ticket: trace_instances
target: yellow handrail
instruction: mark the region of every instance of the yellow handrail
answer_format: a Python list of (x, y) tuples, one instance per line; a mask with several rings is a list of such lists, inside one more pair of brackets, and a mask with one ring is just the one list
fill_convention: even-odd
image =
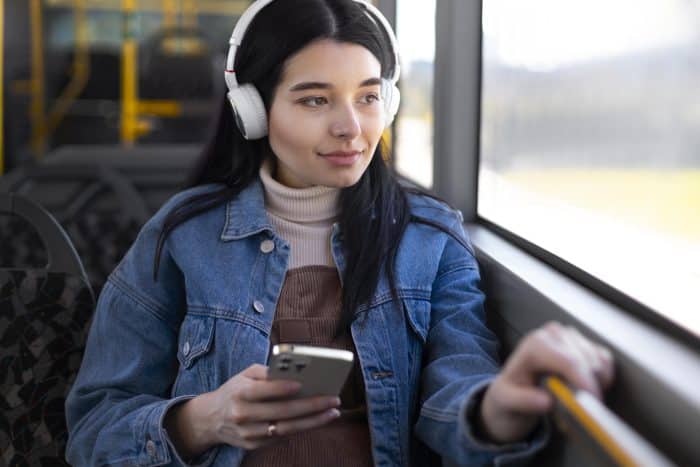
[(46, 133), (41, 137), (45, 141), (50, 134), (54, 132), (72, 104), (82, 92), (86, 85), (90, 74), (90, 62), (88, 46), (89, 43), (87, 21), (85, 7), (85, 0), (74, 0), (74, 15), (76, 27), (75, 35), (76, 34), (74, 58), (71, 80), (57, 99), (55, 105), (49, 113), (44, 129)]
[(175, 0), (162, 0), (162, 27), (167, 28), (174, 27), (177, 23), (177, 9), (176, 5)]
[(611, 457), (615, 460), (618, 465), (626, 467), (640, 467), (620, 445), (608, 434), (606, 430), (597, 423), (578, 402), (570, 389), (559, 379), (555, 377), (547, 377), (545, 381), (545, 385), (566, 408), (570, 412), (575, 416), (577, 420), (583, 425), (586, 430)]
[(182, 24), (186, 27), (196, 27), (198, 22), (198, 10), (196, 2), (193, 0), (180, 0), (183, 2), (182, 7), (182, 13), (183, 19)]
[(572, 420), (587, 433), (618, 467), (642, 467), (648, 465), (652, 465), (660, 467), (670, 467), (675, 465), (652, 445), (619, 419), (599, 401), (589, 393), (570, 389), (562, 380), (555, 376), (546, 376), (543, 381), (543, 385), (555, 398), (564, 411), (570, 415)]
[[(235, 16), (239, 16), (248, 7), (252, 0), (197, 0), (197, 9), (200, 14)], [(122, 11), (122, 0), (88, 0), (87, 5), (88, 10)], [(161, 12), (163, 7), (162, 4), (163, 0), (139, 0), (138, 11), (151, 12)], [(46, 7), (50, 8), (55, 7), (70, 7), (72, 0), (45, 0)]]
[(45, 127), (45, 99), (43, 45), (43, 32), (41, 0), (31, 0), (30, 4), (31, 28), (31, 94), (30, 114), (32, 124), (31, 139), (30, 147), (35, 156), (38, 157), (45, 152), (45, 141), (42, 136), (46, 134)]
[(137, 60), (137, 45), (135, 34), (134, 15), (136, 11), (135, 0), (122, 0), (122, 10), (124, 21), (121, 67), (121, 126), (120, 131), (122, 143), (127, 146), (132, 146), (139, 135), (149, 131), (147, 122), (138, 121), (138, 102), (137, 75), (138, 71)]
[(137, 104), (137, 114), (148, 114), (163, 117), (179, 117), (182, 113), (182, 106), (180, 102), (173, 100), (150, 100), (140, 99)]

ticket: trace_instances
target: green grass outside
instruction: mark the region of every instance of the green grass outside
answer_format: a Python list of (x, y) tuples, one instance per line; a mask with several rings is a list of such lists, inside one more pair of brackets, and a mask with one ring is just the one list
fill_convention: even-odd
[(501, 174), (509, 181), (527, 190), (548, 197), (556, 198), (568, 204), (605, 215), (634, 226), (682, 237), (687, 240), (700, 243), (700, 170), (618, 170), (544, 169), (542, 170), (514, 171)]

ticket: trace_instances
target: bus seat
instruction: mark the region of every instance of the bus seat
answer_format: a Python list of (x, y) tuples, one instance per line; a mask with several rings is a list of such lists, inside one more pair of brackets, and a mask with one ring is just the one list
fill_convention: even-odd
[(85, 265), (90, 283), (98, 296), (107, 277), (116, 266), (133, 242), (141, 227), (151, 215), (143, 199), (126, 178), (111, 168), (102, 166), (67, 167), (53, 166), (40, 166), (13, 171), (0, 181), (0, 192), (17, 192), (40, 204), (52, 213), (70, 236)]
[(200, 29), (188, 27), (174, 27), (160, 30), (144, 41), (139, 51), (139, 90), (141, 98), (150, 99), (174, 99), (178, 100), (209, 99), (214, 96), (214, 59), (213, 50), (206, 35)]
[(6, 465), (39, 466), (65, 466), (64, 455), (67, 432), (64, 410), (65, 399), (79, 369), (90, 320), (94, 307), (94, 297), (80, 260), (65, 232), (47, 211), (28, 199), (14, 194), (0, 193), (0, 213), (20, 216), (35, 229), (46, 248), (47, 265), (40, 268), (0, 268), (0, 452)]
[(169, 144), (167, 145), (138, 145), (128, 148), (117, 146), (97, 145), (93, 146), (73, 145), (64, 146), (53, 151), (42, 161), (43, 165), (68, 167), (93, 166), (107, 166), (126, 178), (133, 186), (146, 203), (149, 213), (153, 214), (171, 197), (186, 186), (186, 176), (196, 162), (202, 148), (200, 144)]
[(0, 217), (0, 267), (7, 267), (12, 266), (26, 268), (34, 268), (39, 267), (48, 263), (48, 258), (41, 239), (37, 232), (23, 219), (17, 216), (2, 214)]

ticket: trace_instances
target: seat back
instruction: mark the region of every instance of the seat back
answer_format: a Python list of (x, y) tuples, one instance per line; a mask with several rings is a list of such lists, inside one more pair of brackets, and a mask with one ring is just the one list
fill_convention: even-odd
[(214, 96), (215, 86), (215, 70), (213, 49), (206, 34), (199, 28), (177, 26), (159, 30), (144, 41), (139, 49), (139, 86), (140, 96), (147, 99), (173, 99), (178, 100), (209, 99)]
[[(94, 307), (94, 296), (79, 258), (65, 232), (47, 211), (28, 199), (12, 194), (0, 193), (0, 213), (20, 216), (35, 228), (47, 252), (48, 263), (42, 268), (0, 268), (0, 453), (2, 464), (22, 466), (55, 466), (68, 465), (64, 460), (67, 432), (64, 409), (65, 399), (79, 369), (90, 321)], [(13, 240), (12, 245), (31, 236), (20, 235)]]
[(0, 191), (20, 193), (45, 207), (58, 221), (68, 233), (85, 264), (88, 277), (93, 289), (98, 296), (106, 279), (134, 241), (140, 228), (150, 217), (149, 209), (141, 196), (126, 178), (115, 170), (105, 166), (41, 166), (15, 170), (0, 181)]

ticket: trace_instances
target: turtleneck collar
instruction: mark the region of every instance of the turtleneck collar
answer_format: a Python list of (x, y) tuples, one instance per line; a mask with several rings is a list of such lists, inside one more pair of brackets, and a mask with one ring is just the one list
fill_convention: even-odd
[(288, 221), (301, 224), (314, 223), (326, 223), (331, 224), (337, 217), (339, 213), (338, 201), (340, 189), (331, 187), (317, 186), (306, 188), (291, 188), (284, 185), (275, 180), (272, 175), (273, 164), (266, 160), (262, 165), (259, 173), (264, 189), (266, 210), (272, 214)]

